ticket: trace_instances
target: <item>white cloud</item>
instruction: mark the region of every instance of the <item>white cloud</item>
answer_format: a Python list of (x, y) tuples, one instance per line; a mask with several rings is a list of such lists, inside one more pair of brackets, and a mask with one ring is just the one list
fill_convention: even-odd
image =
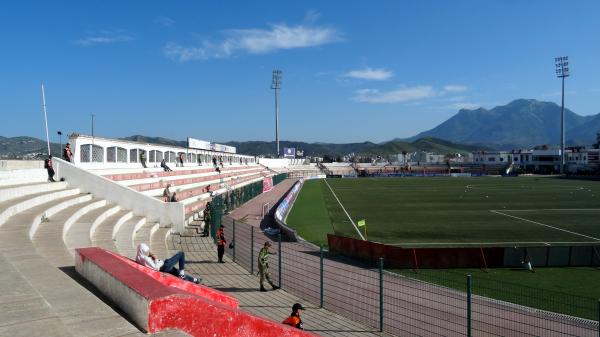
[(239, 53), (262, 54), (283, 50), (301, 48), (313, 47), (337, 41), (341, 39), (340, 33), (333, 27), (300, 25), (292, 26), (284, 24), (271, 25), (269, 29), (236, 29), (224, 31), (225, 39), (216, 42), (204, 41), (199, 46), (185, 46), (172, 42), (166, 44), (163, 51), (166, 56), (174, 60), (182, 62), (194, 60), (204, 60), (214, 58), (223, 58), (232, 56)]
[(368, 67), (363, 69), (350, 71), (343, 75), (346, 77), (368, 80), (387, 80), (393, 76), (392, 72), (384, 68), (374, 69)]
[(422, 100), (427, 98), (434, 97), (436, 94), (431, 86), (416, 86), (412, 87), (404, 87), (394, 90), (383, 92), (376, 89), (364, 89), (356, 91), (356, 95), (352, 98), (357, 101), (375, 104), (394, 103), (399, 103)]
[(465, 102), (459, 102), (451, 105), (452, 108), (457, 109), (470, 109), (468, 110), (476, 109), (481, 107), (481, 104)]
[(161, 17), (157, 17), (154, 21), (154, 23), (165, 27), (169, 27), (175, 24), (177, 22), (171, 18), (163, 16), (159, 16)]
[(468, 87), (464, 85), (447, 85), (443, 87), (443, 91), (445, 92), (452, 93), (464, 92), (464, 91), (468, 90)]
[(102, 31), (94, 34), (89, 34), (85, 37), (75, 41), (75, 44), (82, 46), (88, 46), (100, 44), (105, 44), (120, 43), (129, 41), (134, 39), (132, 37), (126, 34), (119, 32), (106, 31)]

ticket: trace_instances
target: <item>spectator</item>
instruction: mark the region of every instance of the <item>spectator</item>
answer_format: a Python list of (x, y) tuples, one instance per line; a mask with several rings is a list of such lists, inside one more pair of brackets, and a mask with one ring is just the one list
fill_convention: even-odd
[(176, 193), (177, 192), (173, 192), (171, 196), (170, 202), (177, 202), (179, 201), (177, 196)]
[(70, 143), (68, 143), (65, 146), (64, 150), (63, 148), (63, 159), (69, 162), (72, 162), (72, 152), (70, 147)]
[(217, 238), (218, 258), (218, 262), (220, 263), (224, 263), (223, 258), (226, 241), (224, 234), (224, 230), (223, 232), (224, 226), (220, 225), (218, 230), (217, 231)]
[(184, 155), (185, 154), (181, 153), (179, 155), (179, 166), (183, 167), (184, 165)]
[(44, 162), (44, 167), (47, 171), (48, 175), (48, 181), (51, 182), (55, 182), (54, 178), (55, 172), (53, 168), (52, 157), (50, 154), (47, 159)]
[(143, 168), (147, 168), (146, 163), (145, 152), (143, 150), (139, 150), (140, 152), (139, 156), (140, 160), (141, 165), (142, 163)]
[(171, 184), (168, 184), (164, 190), (163, 193), (164, 201), (166, 202), (170, 202), (171, 200), (172, 195), (170, 191)]
[(172, 171), (172, 169), (170, 169), (166, 163), (166, 161), (164, 158), (161, 160), (161, 164), (160, 166), (162, 167), (165, 172)]
[[(150, 250), (148, 245), (142, 242), (137, 249), (136, 262), (142, 265), (150, 268), (159, 271), (171, 274), (180, 278), (197, 284), (202, 280), (185, 274), (185, 254), (181, 250), (171, 257), (163, 261), (157, 258)], [(179, 269), (174, 266), (178, 265)]]
[(217, 165), (217, 161), (216, 157), (214, 157), (212, 158), (213, 166), (215, 167), (219, 166)]
[(204, 219), (203, 236), (208, 236), (209, 232), (209, 228), (211, 219), (211, 207), (212, 207), (210, 202), (207, 202), (204, 212), (203, 211)]
[(295, 303), (292, 307), (292, 312), (290, 316), (285, 319), (282, 323), (299, 329), (303, 329), (303, 323), (301, 319), (299, 310), (305, 310), (305, 308), (299, 303)]

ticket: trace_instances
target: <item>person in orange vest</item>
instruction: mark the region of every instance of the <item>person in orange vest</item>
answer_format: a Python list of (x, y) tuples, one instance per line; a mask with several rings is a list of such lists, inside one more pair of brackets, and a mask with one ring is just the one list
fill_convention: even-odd
[(220, 263), (224, 263), (223, 258), (226, 241), (223, 230), (225, 226), (221, 225), (220, 226), (217, 231), (217, 238), (218, 258), (218, 262)]
[(292, 307), (292, 312), (290, 316), (285, 319), (282, 323), (299, 329), (303, 329), (303, 323), (300, 316), (300, 310), (305, 310), (305, 308), (299, 303), (295, 303)]

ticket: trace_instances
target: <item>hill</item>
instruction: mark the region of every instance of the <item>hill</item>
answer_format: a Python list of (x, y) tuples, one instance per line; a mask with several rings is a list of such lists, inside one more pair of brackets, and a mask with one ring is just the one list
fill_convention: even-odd
[[(377, 144), (370, 142), (338, 144), (330, 143), (312, 143), (288, 141), (280, 141), (280, 148), (293, 147), (304, 151), (305, 156), (327, 156), (334, 157), (346, 155), (351, 153), (369, 155), (388, 155), (397, 154), (403, 151), (412, 152), (419, 151), (434, 152), (442, 154), (453, 153), (465, 153), (484, 148), (476, 146), (458, 144), (434, 138), (428, 137), (410, 142), (398, 140)], [(0, 158), (6, 159), (35, 158), (41, 158), (47, 153), (46, 144), (43, 140), (31, 137), (16, 137), (8, 138), (0, 136)], [(229, 142), (223, 143), (236, 147), (238, 153), (253, 155), (275, 155), (275, 142), (257, 141), (247, 141), (245, 142)], [(187, 142), (160, 137), (151, 137), (139, 135), (122, 138), (124, 139), (149, 143), (179, 146), (187, 147)], [(52, 152), (56, 157), (60, 152), (59, 144), (51, 143)]]
[[(504, 149), (521, 148), (529, 148), (535, 145), (546, 144), (555, 145), (560, 143), (560, 119), (561, 107), (554, 103), (538, 101), (533, 99), (517, 99), (506, 105), (494, 107), (490, 110), (482, 108), (472, 110), (462, 109), (454, 116), (432, 129), (418, 134), (408, 140), (414, 140), (426, 137), (434, 137), (464, 144), (485, 144), (491, 147)], [(581, 116), (565, 108), (566, 130), (566, 137), (568, 145), (588, 145), (595, 142), (595, 134), (600, 131), (600, 114), (592, 116)]]

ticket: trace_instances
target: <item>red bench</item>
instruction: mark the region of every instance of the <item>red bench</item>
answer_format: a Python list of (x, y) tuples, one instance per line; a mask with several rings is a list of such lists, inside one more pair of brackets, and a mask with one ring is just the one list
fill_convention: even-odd
[(76, 270), (123, 310), (134, 322), (146, 332), (153, 333), (170, 329), (177, 329), (194, 336), (236, 336), (245, 337), (264, 336), (268, 337), (285, 336), (315, 336), (315, 335), (272, 321), (260, 318), (239, 310), (237, 299), (208, 287), (187, 282), (168, 274), (162, 273), (140, 265), (129, 259), (98, 247), (76, 249), (75, 261)]

